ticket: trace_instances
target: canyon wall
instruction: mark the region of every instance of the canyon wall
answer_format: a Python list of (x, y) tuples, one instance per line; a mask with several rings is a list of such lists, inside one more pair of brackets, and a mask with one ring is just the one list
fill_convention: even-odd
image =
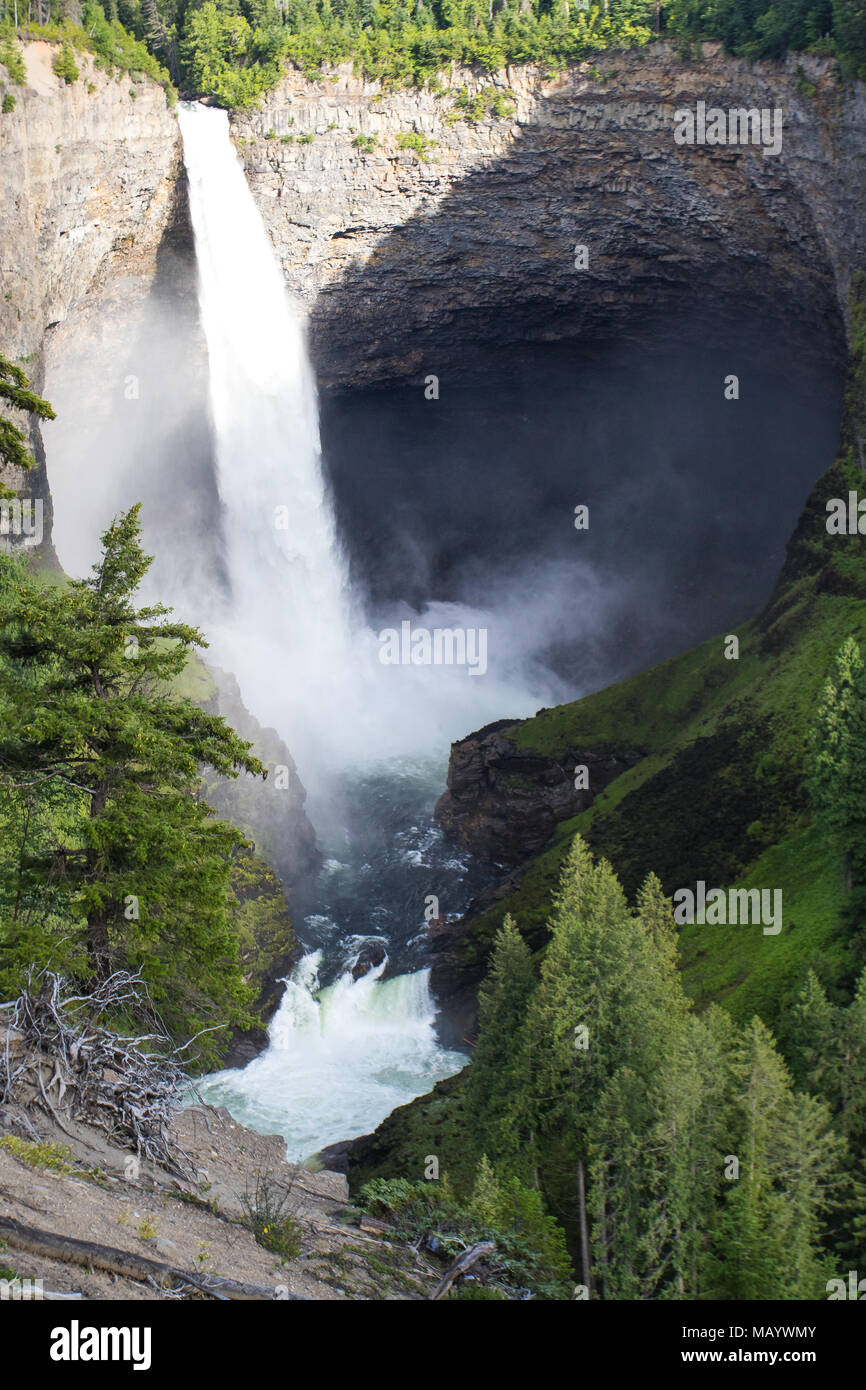
[[(67, 85), (51, 69), (57, 47), (40, 42), (25, 44), (26, 86), (5, 85), (15, 98), (15, 110), (0, 117), (0, 350), (24, 367), (37, 389), (42, 389), (45, 346), (57, 338), (57, 352), (75, 352), (74, 336), (65, 350), (61, 342), (74, 321), (87, 322), (98, 336), (98, 320), (130, 316), (147, 293), (155, 270), (157, 250), (171, 215), (180, 157), (177, 123), (162, 88), (150, 80), (99, 72), (88, 57), (79, 54), (80, 80)], [(50, 496), (44, 474), (44, 455), (37, 432), (33, 438), (40, 470), (24, 479), (3, 479), (40, 497), (47, 508), (45, 535), (50, 535)]]
[[(789, 304), (802, 324), (826, 315), (843, 317), (852, 271), (866, 263), (866, 227), (859, 213), (866, 190), (866, 108), (863, 84), (842, 84), (831, 62), (801, 55), (776, 62), (751, 62), (726, 56), (718, 44), (705, 44), (699, 57), (685, 61), (665, 42), (641, 51), (606, 54), (552, 78), (528, 67), (482, 77), (454, 69), (439, 92), (383, 93), (342, 67), (318, 83), (290, 73), (256, 112), (234, 118), (233, 133), (288, 283), (310, 312), (312, 348), (321, 382), (340, 388), (446, 371), (480, 343), (639, 335), (649, 313), (656, 321), (643, 339), (658, 346), (683, 312), (698, 311), (709, 298), (733, 312), (746, 296), (771, 312)], [(780, 108), (784, 116), (782, 151), (766, 157), (757, 146), (679, 146), (674, 139), (674, 111), (701, 101), (724, 108)], [(511, 105), (509, 116), (461, 119), (456, 96), (496, 92)], [(575, 270), (575, 246), (588, 247), (589, 269)], [(399, 137), (415, 138), (422, 151), (399, 147)]]

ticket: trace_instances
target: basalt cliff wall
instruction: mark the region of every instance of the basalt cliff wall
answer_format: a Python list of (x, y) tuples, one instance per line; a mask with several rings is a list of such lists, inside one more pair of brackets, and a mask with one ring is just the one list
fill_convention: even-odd
[[(290, 71), (257, 111), (232, 117), (233, 136), (289, 286), (309, 315), (312, 348), (322, 386), (346, 389), (460, 367), (481, 344), (575, 337), (641, 337), (656, 344), (708, 299), (736, 313), (745, 296), (774, 313), (788, 305), (800, 324), (828, 315), (843, 323), (851, 275), (866, 259), (866, 226), (859, 212), (866, 193), (866, 101), (862, 84), (843, 84), (833, 63), (804, 55), (759, 64), (729, 57), (714, 43), (686, 62), (665, 42), (641, 51), (603, 55), (552, 78), (528, 66), (486, 76), (456, 69), (444, 76), (440, 91), (384, 93), (343, 66), (316, 82)], [(50, 44), (27, 44), (28, 85), (16, 90), (16, 110), (0, 119), (0, 338), (8, 355), (25, 359), (38, 386), (45, 348), (61, 364), (97, 339), (111, 362), (119, 332), (153, 284), (160, 245), (185, 233), (186, 215), (178, 125), (160, 86), (102, 74), (83, 57), (81, 81), (67, 86), (52, 72)], [(674, 111), (700, 102), (723, 107), (780, 109), (784, 119), (781, 153), (765, 157), (759, 146), (679, 146), (674, 139)], [(457, 100), (497, 92), (509, 114), (472, 120)], [(575, 269), (575, 246), (588, 248), (588, 270)], [(45, 479), (30, 478), (31, 488), (50, 503)], [(400, 137), (413, 138), (423, 149), (400, 148)]]
[[(8, 357), (22, 363), (37, 390), (43, 383), (46, 348), (87, 308), (115, 303), (115, 313), (128, 313), (147, 293), (155, 268), (157, 250), (171, 217), (180, 164), (178, 126), (163, 89), (153, 82), (109, 75), (96, 69), (89, 58), (79, 54), (80, 80), (68, 85), (52, 71), (56, 46), (38, 42), (24, 45), (27, 85), (2, 84), (15, 96), (15, 109), (0, 118), (0, 347)], [(40, 468), (25, 479), (3, 479), (43, 500), (46, 547), (50, 547), (50, 495), (44, 469), (44, 451), (37, 431), (33, 441)]]
[[(256, 112), (233, 119), (233, 133), (289, 286), (309, 311), (312, 348), (321, 382), (341, 389), (458, 368), (481, 343), (638, 335), (650, 316), (656, 345), (664, 331), (676, 332), (679, 315), (708, 301), (736, 310), (746, 296), (771, 312), (788, 303), (801, 321), (844, 314), (851, 274), (864, 260), (866, 227), (859, 213), (865, 191), (866, 109), (862, 84), (843, 84), (833, 63), (801, 55), (776, 62), (746, 63), (707, 43), (699, 57), (684, 62), (666, 42), (644, 50), (604, 55), (550, 79), (531, 67), (483, 76), (456, 69), (444, 78), (441, 92), (383, 93), (342, 67), (318, 83), (289, 74)], [(784, 123), (781, 153), (764, 157), (761, 147), (677, 145), (673, 113), (700, 102), (721, 107), (779, 109)], [(497, 91), (510, 113), (472, 121), (457, 101)], [(575, 269), (575, 246), (588, 247), (588, 270)], [(422, 150), (399, 147), (413, 137)]]

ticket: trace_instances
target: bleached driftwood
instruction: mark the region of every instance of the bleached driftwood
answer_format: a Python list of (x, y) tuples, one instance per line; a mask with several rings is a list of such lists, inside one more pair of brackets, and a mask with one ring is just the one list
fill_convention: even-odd
[(442, 1299), (456, 1279), (465, 1273), (481, 1259), (495, 1251), (496, 1246), (494, 1241), (484, 1241), (476, 1244), (463, 1251), (451, 1264), (437, 1287), (430, 1296), (431, 1301)]
[[(270, 1287), (244, 1283), (214, 1275), (180, 1269), (128, 1251), (25, 1226), (14, 1219), (0, 1216), (0, 1237), (12, 1247), (41, 1257), (91, 1268), (97, 1268), (129, 1278), (143, 1280), (158, 1288), (168, 1291), (179, 1284), (221, 1300), (275, 1300), (278, 1291)], [(280, 1300), (302, 1299), (281, 1286), (279, 1293)]]
[(28, 1100), (45, 1111), (65, 1130), (64, 1118), (81, 1121), (103, 1132), (112, 1144), (133, 1150), (139, 1159), (152, 1162), (179, 1176), (196, 1177), (193, 1160), (170, 1138), (170, 1122), (190, 1084), (182, 1049), (172, 1047), (170, 1039), (158, 1031), (129, 1037), (114, 1032), (98, 1020), (122, 1010), (140, 1015), (146, 1003), (146, 989), (140, 975), (118, 970), (87, 994), (67, 993), (64, 978), (48, 970), (28, 979), (27, 987), (16, 1000), (0, 1005), (0, 1023), (6, 1027), (5, 1043), (0, 1048), (0, 1103)]

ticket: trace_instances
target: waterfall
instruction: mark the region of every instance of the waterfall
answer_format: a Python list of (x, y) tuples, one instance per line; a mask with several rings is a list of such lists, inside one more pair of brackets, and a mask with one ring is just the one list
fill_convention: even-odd
[[(468, 679), (465, 665), (383, 664), (380, 640), (353, 602), (322, 466), (315, 386), (306, 348), (303, 318), (286, 290), (280, 268), (232, 142), (225, 111), (181, 103), (180, 119), (198, 266), (200, 305), (209, 361), (210, 397), (230, 599), (223, 611), (204, 615), (215, 661), (236, 673), (246, 704), (262, 722), (276, 727), (289, 745), (307, 787), (344, 777), (347, 768), (427, 752), (441, 759), (451, 739), (508, 711), (528, 714), (538, 703), (539, 687), (529, 694), (522, 672), (496, 654), (514, 648), (513, 614), (479, 613), (460, 603), (438, 603), (416, 618), (422, 626), (490, 632), (492, 670), (482, 679)], [(413, 616), (406, 606), (386, 618), (395, 632)], [(522, 626), (537, 633), (537, 615), (532, 612)]]
[[(223, 510), (224, 545), (232, 598), (215, 637), (220, 657), (251, 691), (251, 705), (279, 726), (296, 754), (320, 733), (316, 712), (332, 706), (334, 678), (351, 666), (357, 620), (353, 621), (346, 571), (322, 470), (316, 396), (300, 315), (286, 292), (281, 271), (229, 136), (228, 113), (194, 104), (181, 104), (180, 119), (198, 266), (200, 310), (207, 345), (218, 486)], [(303, 699), (294, 698), (286, 687), (303, 687)]]
[(296, 968), (270, 1026), (268, 1050), (241, 1071), (223, 1070), (198, 1085), (205, 1100), (227, 1106), (236, 1118), (266, 1132), (279, 1132), (286, 1138), (288, 1158), (300, 1161), (322, 1146), (374, 1129), (394, 1108), (431, 1089), (436, 1081), (458, 1069), (467, 1060), (461, 1054), (444, 1050), (437, 1044), (433, 1027), (435, 1014), (427, 969), (382, 980), (387, 960), (356, 981), (348, 970), (333, 984), (319, 991), (318, 976), (322, 953), (318, 951), (306, 955)]
[[(383, 662), (381, 641), (353, 599), (322, 465), (315, 385), (307, 354), (302, 316), (285, 289), (283, 276), (233, 145), (226, 112), (184, 103), (180, 115), (198, 268), (200, 306), (209, 362), (209, 386), (228, 598), (203, 609), (212, 658), (235, 673), (247, 708), (286, 739), (309, 791), (321, 842), (330, 810), (362, 783), (366, 800), (360, 821), (372, 820), (380, 845), (363, 844), (363, 836), (332, 817), (334, 881), (345, 880), (331, 919), (322, 913), (306, 918), (306, 934), (324, 947), (307, 955), (287, 987), (264, 1054), (243, 1071), (224, 1071), (205, 1081), (204, 1093), (256, 1127), (283, 1132), (292, 1157), (374, 1127), (392, 1110), (459, 1068), (466, 1059), (437, 1045), (428, 970), (415, 969), (425, 932), (424, 894), (442, 892), (458, 910), (465, 866), (451, 859), (429, 817), (451, 739), (510, 710), (519, 715), (535, 708), (539, 697), (495, 651), (508, 651), (517, 625), (536, 636), (540, 625), (535, 611), (484, 613), (458, 603), (435, 603), (417, 617), (422, 626), (484, 633), (485, 671), (427, 661)], [(356, 981), (346, 963), (348, 944), (383, 925), (398, 974), (383, 980), (384, 964)], [(387, 819), (410, 762), (428, 760), (426, 811), (398, 831)], [(411, 626), (406, 606), (384, 616), (391, 631)], [(485, 674), (488, 629), (493, 647), (492, 674)], [(436, 864), (425, 859), (433, 844)]]

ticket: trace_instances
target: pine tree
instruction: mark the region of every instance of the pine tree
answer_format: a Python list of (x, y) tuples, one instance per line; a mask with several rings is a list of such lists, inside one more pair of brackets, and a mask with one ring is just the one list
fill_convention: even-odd
[(806, 1089), (829, 1105), (839, 1132), (846, 1144), (846, 1152), (840, 1162), (838, 1209), (840, 1216), (830, 1234), (831, 1244), (841, 1259), (856, 1259), (866, 1223), (862, 1214), (866, 1208), (866, 971), (859, 978), (851, 1004), (846, 1008), (832, 1005), (814, 973), (810, 971), (793, 1012), (794, 1018), (790, 1039), (795, 1074)]
[[(55, 419), (55, 414), (50, 404), (32, 391), (30, 381), (21, 368), (0, 354), (0, 399), (6, 407), (45, 420)], [(24, 430), (5, 415), (0, 417), (0, 466), (28, 470), (32, 467), (34, 462)], [(0, 483), (0, 499), (12, 499), (16, 494)]]
[(81, 946), (81, 973), (100, 979), (117, 966), (141, 967), (170, 1025), (181, 1033), (224, 1018), (243, 1018), (246, 995), (229, 920), (227, 883), (232, 855), (243, 839), (234, 828), (216, 820), (198, 794), (202, 766), (230, 776), (263, 769), (223, 720), (172, 694), (171, 683), (185, 668), (192, 648), (205, 645), (198, 630), (167, 619), (163, 606), (136, 608), (135, 593), (151, 562), (139, 546), (138, 506), (111, 524), (103, 538), (103, 553), (90, 578), (57, 588), (26, 582), (0, 592), (0, 776), (4, 796), (10, 800), (53, 799), (50, 838), (24, 837), (13, 891), (18, 899), (51, 896), (69, 935)]
[(712, 1005), (701, 1017), (689, 1017), (659, 1078), (659, 1117), (651, 1133), (648, 1147), (653, 1165), (651, 1185), (655, 1207), (661, 1214), (664, 1234), (657, 1243), (669, 1252), (666, 1268), (662, 1273), (669, 1296), (692, 1300), (703, 1297), (708, 1284), (705, 1250), (714, 1233), (715, 1216), (723, 1186), (723, 1175), (732, 1120), (734, 1026), (728, 1014)]
[(530, 952), (509, 914), (495, 937), (488, 975), (479, 993), (479, 1034), (466, 1084), (466, 1101), (476, 1149), (491, 1156), (495, 1165), (503, 1164), (510, 1172), (530, 1170), (527, 1094), (528, 1079), (525, 1028), (528, 1002), (536, 986)]
[(809, 787), (821, 819), (845, 855), (849, 889), (854, 889), (848, 915), (858, 926), (866, 910), (866, 666), (857, 642), (849, 637), (839, 650), (831, 673), (823, 689), (811, 735), (811, 772)]
[(716, 1297), (750, 1300), (816, 1297), (827, 1277), (820, 1246), (822, 1216), (831, 1203), (844, 1144), (832, 1129), (829, 1107), (811, 1097), (793, 1094), (790, 1075), (770, 1032), (757, 1016), (743, 1031), (735, 1056), (734, 1068), (737, 1079), (737, 1114), (730, 1152), (739, 1160), (739, 1173), (731, 1187), (719, 1227)]
[(587, 846), (577, 837), (565, 866), (551, 922), (551, 938), (542, 968), (540, 985), (531, 1003), (528, 1029), (537, 1127), (543, 1139), (542, 1176), (554, 1210), (578, 1227), (582, 1282), (593, 1285), (595, 1269), (617, 1296), (636, 1279), (652, 1281), (663, 1257), (655, 1236), (661, 1226), (652, 1212), (629, 1235), (615, 1231), (611, 1204), (632, 1212), (646, 1194), (649, 1168), (634, 1158), (658, 1117), (657, 1076), (688, 1014), (676, 972), (673, 916), (656, 879), (647, 881), (640, 896), (638, 916), (630, 913), (618, 881), (605, 860), (594, 865)]

